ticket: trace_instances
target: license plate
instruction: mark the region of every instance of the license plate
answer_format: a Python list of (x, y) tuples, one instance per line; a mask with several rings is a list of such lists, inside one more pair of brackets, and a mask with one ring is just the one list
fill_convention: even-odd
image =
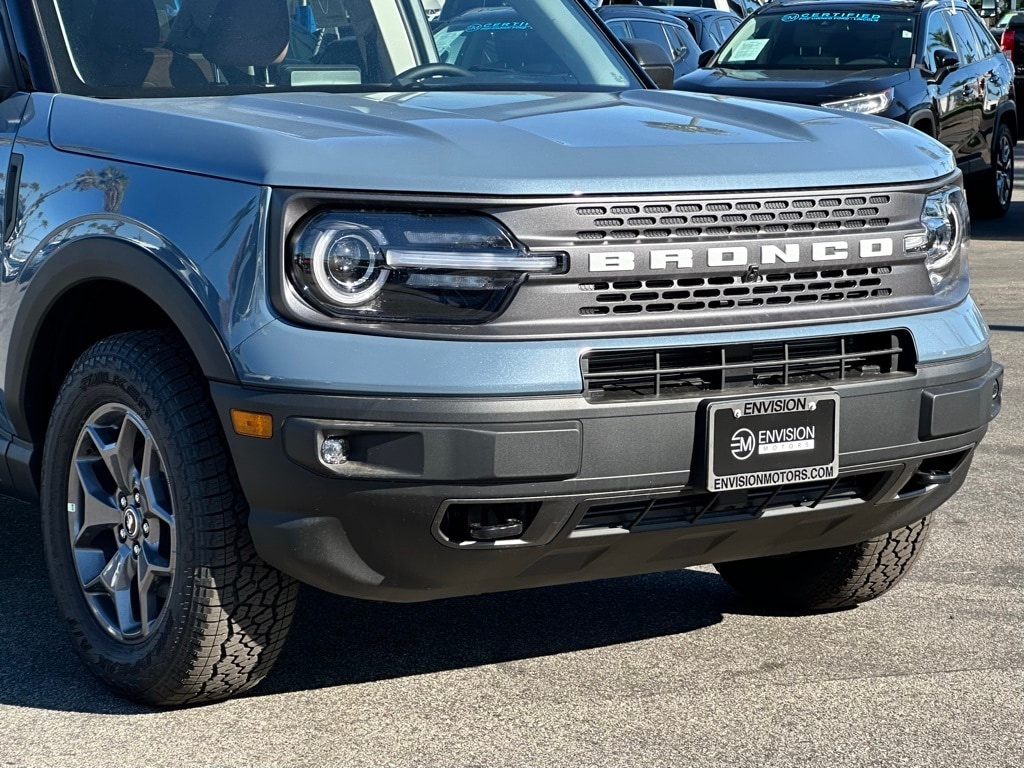
[(711, 402), (708, 411), (708, 456), (707, 489), (714, 492), (835, 479), (838, 474), (839, 394), (831, 392)]

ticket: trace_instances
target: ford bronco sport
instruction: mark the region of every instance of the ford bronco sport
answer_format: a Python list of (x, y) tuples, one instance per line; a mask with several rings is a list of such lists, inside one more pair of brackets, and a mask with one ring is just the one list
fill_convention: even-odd
[[(505, 0), (521, 20), (464, 30), (467, 40), (435, 40), (418, 0), (0, 0), (2, 214), (0, 488), (40, 503), (44, 544), (56, 600), (76, 650), (102, 682), (137, 701), (168, 705), (214, 700), (249, 689), (266, 675), (285, 642), (300, 581), (353, 597), (415, 601), (712, 564), (750, 598), (806, 612), (853, 605), (891, 589), (920, 553), (932, 512), (958, 489), (1000, 400), (1001, 368), (991, 360), (986, 326), (968, 291), (969, 222), (960, 175), (950, 151), (916, 130), (874, 117), (660, 90), (583, 5), (563, 0)], [(460, 44), (481, 45), (471, 69), (451, 62)]]

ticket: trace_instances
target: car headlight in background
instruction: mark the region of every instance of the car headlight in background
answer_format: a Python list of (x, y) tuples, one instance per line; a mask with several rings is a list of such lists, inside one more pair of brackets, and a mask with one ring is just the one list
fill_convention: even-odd
[(333, 317), (387, 322), (480, 324), (504, 310), (515, 289), (530, 273), (556, 273), (564, 270), (568, 260), (565, 253), (530, 253), (495, 220), (471, 214), (431, 214), (371, 211), (330, 211), (317, 214), (298, 226), (290, 241), (288, 270), (293, 285), (311, 306)]
[(945, 188), (930, 194), (926, 197), (921, 216), (921, 222), (925, 228), (922, 233), (905, 236), (904, 247), (907, 253), (923, 253), (933, 291), (937, 294), (949, 288), (966, 272), (970, 237), (968, 209), (963, 189), (959, 186)]
[(881, 92), (859, 96), (851, 98), (823, 103), (822, 106), (862, 114), (878, 114), (887, 110), (894, 100), (894, 88), (888, 88)]

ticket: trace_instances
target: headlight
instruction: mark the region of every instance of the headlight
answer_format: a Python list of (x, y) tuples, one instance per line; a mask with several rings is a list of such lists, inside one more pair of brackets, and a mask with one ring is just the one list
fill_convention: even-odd
[(889, 88), (881, 92), (840, 100), (823, 103), (822, 106), (863, 114), (878, 114), (884, 112), (892, 104), (894, 95), (894, 88)]
[(925, 227), (922, 233), (905, 236), (904, 245), (906, 253), (924, 253), (925, 263), (933, 289), (936, 294), (948, 289), (967, 271), (967, 260), (970, 238), (968, 209), (962, 187), (949, 187), (930, 194), (926, 197), (921, 216), (921, 224)]
[(562, 272), (568, 260), (564, 253), (533, 254), (516, 242), (498, 222), (481, 216), (461, 214), (427, 214), (369, 211), (331, 211), (318, 214), (299, 226), (290, 240), (288, 269), (293, 285), (311, 306), (331, 316), (386, 322), (441, 323), (481, 323), (499, 314), (528, 274)]

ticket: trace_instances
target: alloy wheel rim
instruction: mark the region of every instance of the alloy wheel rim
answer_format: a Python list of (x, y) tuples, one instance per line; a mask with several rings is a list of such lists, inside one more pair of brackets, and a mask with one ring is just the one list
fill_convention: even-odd
[(1000, 135), (995, 160), (996, 192), (999, 203), (1004, 208), (1008, 207), (1012, 192), (1013, 150), (1008, 136), (1005, 132)]
[(91, 612), (102, 628), (117, 641), (133, 643), (146, 640), (163, 614), (172, 585), (176, 551), (176, 531), (169, 485), (162, 457), (151, 431), (135, 412), (123, 405), (111, 403), (98, 408), (88, 417), (77, 438), (69, 474), (67, 508), (69, 537), (80, 587)]

